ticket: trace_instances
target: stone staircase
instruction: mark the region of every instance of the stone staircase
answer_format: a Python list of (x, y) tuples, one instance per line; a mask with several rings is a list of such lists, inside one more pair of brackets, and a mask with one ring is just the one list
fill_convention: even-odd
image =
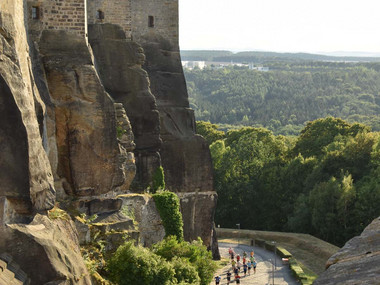
[(27, 276), (14, 261), (11, 255), (10, 255), (6, 253), (2, 253), (1, 255), (0, 253), (0, 285), (29, 285), (30, 281)]

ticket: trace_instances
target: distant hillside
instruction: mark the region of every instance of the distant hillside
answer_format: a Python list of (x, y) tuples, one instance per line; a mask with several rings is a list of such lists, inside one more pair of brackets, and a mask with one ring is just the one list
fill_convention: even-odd
[(340, 117), (351, 122), (357, 121), (368, 124), (376, 131), (380, 131), (380, 63), (309, 62), (305, 61), (300, 63), (284, 62), (277, 62), (267, 65), (271, 68), (269, 72), (260, 72), (239, 67), (231, 67), (215, 70), (208, 68), (201, 70), (185, 70), (191, 106), (195, 111), (196, 119), (221, 124), (256, 126), (263, 126), (273, 131), (277, 134), (296, 135), (303, 127), (305, 122), (328, 116)]
[(187, 61), (212, 61), (216, 57), (225, 57), (232, 56), (233, 52), (229, 51), (211, 50), (181, 50), (181, 56), (182, 60)]
[(380, 57), (371, 57), (349, 56), (337, 56), (316, 54), (304, 53), (280, 53), (274, 52), (252, 51), (234, 53), (229, 51), (201, 50), (203, 51), (189, 50), (181, 51), (182, 60), (205, 61), (228, 62), (237, 62), (242, 63), (246, 62), (263, 63), (277, 61), (326, 61), (349, 62), (380, 62)]

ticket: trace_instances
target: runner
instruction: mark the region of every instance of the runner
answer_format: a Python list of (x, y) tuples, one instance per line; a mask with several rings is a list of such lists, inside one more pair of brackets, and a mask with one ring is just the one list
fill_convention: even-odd
[(237, 260), (238, 263), (240, 260), (240, 255), (238, 253), (236, 256)]
[(246, 264), (246, 257), (243, 257), (243, 264)]
[(246, 265), (248, 264), (243, 264), (243, 268), (244, 276), (246, 276), (248, 266)]
[(235, 278), (236, 284), (240, 284), (240, 278), (242, 278), (238, 275), (236, 275)]
[(220, 276), (216, 276), (215, 279), (215, 284), (218, 285), (220, 284), (221, 277)]
[(228, 251), (228, 252), (231, 258), (232, 254), (232, 251), (231, 246)]
[(254, 273), (255, 275), (256, 271), (257, 262), (254, 260), (252, 264), (253, 266)]
[(229, 270), (228, 269), (227, 276), (227, 284), (230, 284), (231, 278), (231, 274)]
[(236, 266), (234, 270), (235, 278), (238, 274), (238, 268)]
[(232, 268), (234, 269), (236, 265), (236, 262), (233, 258), (231, 261)]
[(244, 258), (247, 257), (247, 254), (245, 250), (243, 253), (243, 256)]
[(248, 275), (250, 275), (250, 270), (251, 272), (252, 265), (251, 261), (248, 261), (247, 265), (248, 267)]
[(241, 262), (239, 261), (236, 263), (238, 271), (240, 272), (241, 266)]

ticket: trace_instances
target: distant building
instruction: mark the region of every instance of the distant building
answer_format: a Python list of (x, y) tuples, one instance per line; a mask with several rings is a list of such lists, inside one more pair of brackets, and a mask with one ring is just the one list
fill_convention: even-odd
[(269, 71), (269, 67), (260, 66), (256, 66), (252, 63), (251, 63), (248, 65), (250, 70), (255, 70), (265, 72)]
[(204, 61), (182, 61), (182, 65), (184, 68), (193, 69), (196, 67), (198, 67), (200, 69), (204, 69), (206, 66), (206, 62)]

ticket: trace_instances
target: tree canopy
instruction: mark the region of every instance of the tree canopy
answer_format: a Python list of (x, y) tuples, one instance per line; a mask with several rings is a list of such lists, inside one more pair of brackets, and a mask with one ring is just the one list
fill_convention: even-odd
[[(224, 227), (233, 227), (239, 222), (243, 228), (261, 230), (290, 231), (308, 233), (340, 246), (353, 236), (359, 234), (368, 223), (380, 214), (379, 160), (380, 148), (380, 133), (370, 132), (367, 126), (355, 123), (349, 123), (341, 119), (328, 117), (308, 123), (299, 136), (294, 138), (275, 135), (268, 129), (247, 127), (229, 131), (219, 139), (215, 137), (211, 142), (210, 149), (213, 160), (215, 175), (215, 186), (219, 196), (215, 221)], [(210, 138), (217, 128), (206, 128), (210, 133)]]

